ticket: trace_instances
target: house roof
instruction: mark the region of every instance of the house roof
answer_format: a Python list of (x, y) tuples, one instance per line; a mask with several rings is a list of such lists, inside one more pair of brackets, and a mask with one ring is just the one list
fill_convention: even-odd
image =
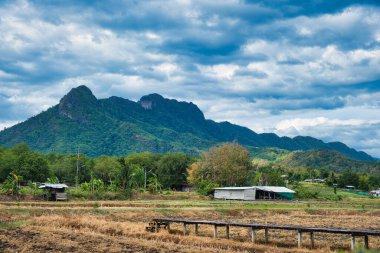
[(275, 192), (282, 193), (294, 193), (296, 192), (285, 187), (279, 186), (256, 186), (256, 190), (257, 189), (265, 191)]
[(213, 188), (216, 190), (241, 190), (252, 189), (256, 188), (253, 186), (249, 186), (245, 187), (225, 187)]
[(40, 186), (38, 187), (41, 188), (51, 188), (58, 189), (67, 188), (69, 187), (65, 184), (53, 184), (45, 183)]
[(214, 188), (214, 190), (242, 190), (251, 189), (255, 189), (272, 192), (283, 193), (294, 193), (296, 192), (285, 187), (279, 186), (247, 186), (245, 187), (226, 187)]

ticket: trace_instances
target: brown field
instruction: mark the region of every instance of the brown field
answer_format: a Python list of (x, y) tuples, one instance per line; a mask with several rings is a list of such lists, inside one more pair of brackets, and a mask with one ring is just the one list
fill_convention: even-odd
[[(150, 220), (157, 217), (173, 217), (275, 224), (364, 229), (373, 229), (380, 230), (380, 200), (348, 200), (340, 202), (273, 202), (263, 201), (251, 203), (230, 201), (190, 200), (145, 200), (96, 202), (72, 201), (67, 203), (45, 202), (0, 202), (0, 252), (201, 252), (337, 252), (341, 250), (350, 250), (350, 236), (346, 235), (320, 234), (316, 233), (316, 249), (312, 250), (308, 248), (309, 240), (306, 234), (304, 240), (304, 248), (297, 248), (297, 239), (296, 232), (270, 230), (270, 244), (264, 245), (263, 232), (258, 232), (258, 240), (256, 244), (251, 243), (247, 229), (231, 228), (231, 239), (225, 239), (224, 229), (220, 227), (217, 239), (212, 238), (212, 226), (200, 226), (200, 236), (195, 236), (193, 227), (189, 226), (189, 236), (182, 235), (182, 227), (178, 225), (171, 225), (171, 234), (164, 230), (157, 233), (145, 232), (145, 228)], [(370, 246), (373, 252), (380, 252), (380, 238), (370, 237)], [(362, 239), (358, 237), (358, 242), (362, 244)]]

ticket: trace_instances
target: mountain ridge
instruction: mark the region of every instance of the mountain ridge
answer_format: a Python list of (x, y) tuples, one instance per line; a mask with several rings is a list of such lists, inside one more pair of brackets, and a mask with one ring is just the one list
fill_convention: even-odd
[(217, 122), (205, 118), (203, 113), (195, 104), (166, 98), (156, 93), (143, 96), (136, 102), (124, 98), (113, 96), (103, 99), (97, 99), (88, 87), (82, 85), (72, 89), (62, 98), (58, 104), (23, 122), (0, 132), (0, 145), (9, 146), (24, 142), (37, 151), (48, 152), (74, 153), (75, 149), (79, 146), (82, 151), (92, 156), (97, 156), (102, 154), (113, 155), (124, 155), (129, 153), (146, 151), (163, 153), (176, 151), (183, 152), (193, 155), (220, 143), (228, 141), (237, 141), (248, 148), (259, 147), (276, 147), (292, 151), (299, 150), (313, 150), (317, 149), (334, 150), (354, 159), (371, 161), (375, 159), (364, 152), (355, 150), (340, 142), (332, 142), (326, 143), (310, 136), (280, 137), (273, 133), (265, 133), (259, 134), (246, 127), (233, 124), (229, 122)]

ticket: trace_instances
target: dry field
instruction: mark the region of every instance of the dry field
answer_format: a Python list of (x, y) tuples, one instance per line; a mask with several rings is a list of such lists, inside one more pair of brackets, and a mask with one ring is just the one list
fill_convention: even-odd
[[(258, 202), (252, 203), (240, 202), (197, 200), (148, 200), (96, 202), (70, 202), (66, 203), (44, 202), (0, 202), (0, 252), (201, 252), (337, 252), (342, 249), (349, 250), (350, 244), (350, 237), (346, 235), (315, 234), (317, 248), (312, 251), (308, 248), (309, 242), (306, 235), (304, 239), (304, 248), (297, 249), (297, 241), (296, 232), (270, 230), (270, 243), (265, 246), (263, 232), (258, 232), (258, 240), (256, 244), (251, 243), (247, 229), (231, 228), (231, 239), (227, 240), (223, 228), (219, 228), (219, 238), (213, 239), (212, 226), (200, 226), (200, 236), (195, 236), (193, 227), (189, 226), (189, 236), (182, 235), (182, 226), (171, 225), (171, 234), (165, 230), (155, 233), (145, 232), (145, 228), (150, 220), (157, 217), (171, 217), (263, 223), (274, 224), (365, 229), (373, 229), (380, 230), (380, 201), (367, 199), (338, 202)], [(374, 252), (380, 252), (380, 238), (370, 237), (370, 246)], [(363, 241), (359, 238), (359, 244)]]

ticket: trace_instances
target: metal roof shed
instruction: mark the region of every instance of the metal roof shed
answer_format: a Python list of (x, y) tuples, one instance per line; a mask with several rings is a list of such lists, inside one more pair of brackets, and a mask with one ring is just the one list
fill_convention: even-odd
[(45, 183), (38, 187), (41, 189), (44, 189), (48, 191), (48, 194), (46, 194), (47, 199), (55, 201), (60, 200), (68, 201), (67, 194), (64, 189), (69, 187), (65, 184), (55, 184)]
[(293, 199), (295, 195), (295, 191), (294, 191), (282, 186), (256, 186), (257, 191), (256, 192), (256, 198), (259, 199), (284, 199), (282, 198), (289, 199)]
[(222, 199), (241, 200), (255, 200), (255, 197), (256, 191), (254, 187), (224, 187), (220, 188), (215, 188), (214, 195), (215, 199)]
[(243, 200), (269, 199), (294, 199), (295, 192), (285, 187), (279, 186), (248, 186), (246, 187), (223, 187), (214, 189), (214, 197), (217, 199)]

